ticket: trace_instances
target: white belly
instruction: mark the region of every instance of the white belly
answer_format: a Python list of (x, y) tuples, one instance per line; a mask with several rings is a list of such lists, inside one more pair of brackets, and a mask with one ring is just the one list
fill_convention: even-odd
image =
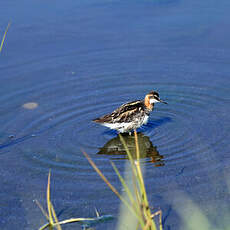
[(146, 115), (143, 119), (137, 119), (131, 122), (124, 123), (126, 122), (120, 123), (103, 123), (103, 125), (111, 129), (114, 129), (122, 133), (127, 132), (129, 132), (142, 126), (142, 125), (147, 123), (148, 121), (149, 116)]
[(131, 123), (114, 123), (112, 124), (108, 123), (104, 123), (103, 125), (111, 129), (113, 129), (117, 130), (122, 133), (124, 132), (128, 132), (126, 131), (132, 129), (131, 127)]

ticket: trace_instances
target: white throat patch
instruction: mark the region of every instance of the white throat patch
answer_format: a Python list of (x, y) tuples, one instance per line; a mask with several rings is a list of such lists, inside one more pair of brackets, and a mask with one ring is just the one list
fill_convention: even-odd
[(156, 103), (159, 102), (159, 101), (153, 98), (151, 98), (149, 102), (150, 102), (150, 104)]

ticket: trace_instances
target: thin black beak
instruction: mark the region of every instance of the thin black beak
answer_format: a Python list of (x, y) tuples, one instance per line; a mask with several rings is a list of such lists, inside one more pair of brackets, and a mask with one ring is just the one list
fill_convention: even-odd
[(160, 99), (159, 98), (159, 102), (166, 104), (168, 104), (168, 103)]

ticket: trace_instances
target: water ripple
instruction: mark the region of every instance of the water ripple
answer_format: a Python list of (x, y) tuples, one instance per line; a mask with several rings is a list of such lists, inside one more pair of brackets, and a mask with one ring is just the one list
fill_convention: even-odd
[[(104, 114), (110, 112), (123, 103), (130, 100), (143, 98), (146, 93), (151, 89), (148, 85), (153, 85), (159, 92), (162, 98), (170, 104), (166, 105), (158, 104), (155, 107), (155, 111), (151, 114), (150, 119), (148, 124), (142, 127), (139, 131), (145, 134), (163, 156), (166, 166), (177, 164), (181, 165), (194, 163), (191, 159), (197, 154), (202, 158), (206, 158), (209, 150), (214, 146), (217, 148), (227, 136), (226, 132), (220, 129), (214, 131), (218, 133), (218, 138), (208, 139), (206, 143), (202, 143), (201, 139), (207, 134), (207, 130), (213, 131), (212, 122), (216, 122), (216, 116), (210, 116), (210, 112), (215, 110), (214, 104), (217, 106), (222, 106), (225, 100), (221, 95), (217, 96), (212, 95), (213, 90), (222, 92), (222, 89), (196, 85), (174, 84), (169, 83), (165, 84), (154, 82), (145, 83), (137, 81), (129, 85), (121, 85), (121, 80), (117, 81), (117, 76), (113, 76), (106, 80), (106, 76), (102, 76), (98, 79), (87, 78), (81, 79), (75, 76), (72, 76), (65, 79), (38, 84), (28, 89), (23, 89), (4, 96), (0, 100), (1, 104), (14, 99), (18, 101), (26, 95), (33, 95), (33, 98), (37, 98), (39, 103), (30, 117), (22, 106), (21, 111), (22, 115), (17, 116), (14, 120), (16, 136), (13, 140), (2, 140), (0, 146), (1, 150), (22, 142), (30, 141), (36, 146), (36, 150), (31, 155), (31, 149), (27, 150), (21, 145), (22, 153), (28, 163), (25, 167), (38, 168), (54, 168), (58, 171), (71, 171), (75, 170), (83, 173), (88, 172), (88, 166), (84, 158), (80, 152), (80, 149), (85, 149), (96, 161), (107, 159), (96, 155), (97, 151), (117, 135), (116, 133), (96, 124), (91, 121), (94, 118)], [(10, 121), (1, 127), (3, 133), (12, 125)], [(94, 85), (98, 86), (88, 91), (87, 84)], [(209, 117), (207, 124), (205, 117)], [(200, 115), (204, 118), (200, 120)], [(103, 84), (99, 83), (103, 80)], [(32, 141), (30, 137), (34, 137)], [(110, 84), (114, 81), (113, 85)]]

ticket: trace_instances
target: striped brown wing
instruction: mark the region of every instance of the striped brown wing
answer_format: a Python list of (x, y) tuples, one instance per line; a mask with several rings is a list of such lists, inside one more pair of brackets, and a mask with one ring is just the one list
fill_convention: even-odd
[(131, 121), (136, 114), (142, 112), (140, 111), (144, 111), (144, 105), (143, 101), (134, 101), (124, 104), (115, 110), (110, 114), (108, 114), (104, 116), (94, 120), (96, 122), (102, 123), (106, 122), (110, 123), (121, 122), (127, 122)]

